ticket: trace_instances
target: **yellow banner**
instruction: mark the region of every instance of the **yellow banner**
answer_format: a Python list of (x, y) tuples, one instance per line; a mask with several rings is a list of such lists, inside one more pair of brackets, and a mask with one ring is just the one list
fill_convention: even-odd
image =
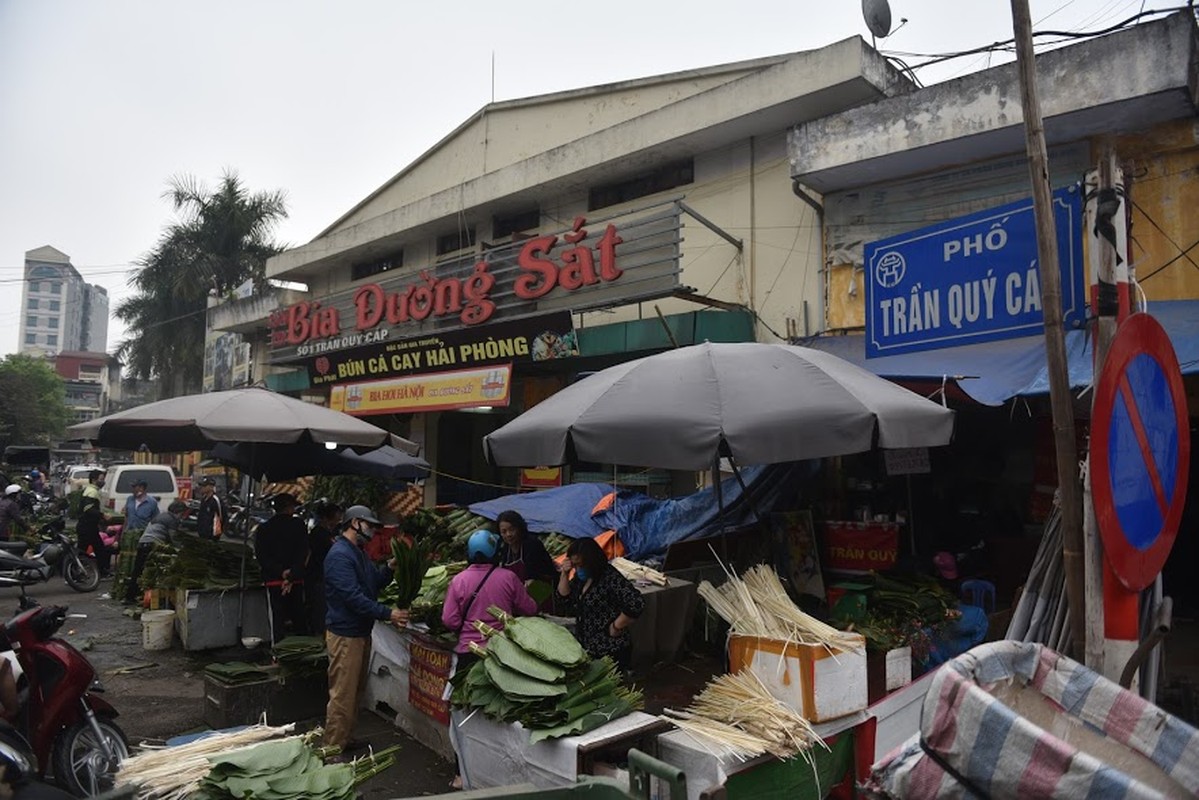
[(510, 404), (511, 365), (490, 368), (411, 376), (368, 382), (336, 385), (331, 389), (330, 408), (355, 415), (367, 415), (389, 413), (411, 413), (440, 410), (448, 410), (484, 406), (506, 406)]

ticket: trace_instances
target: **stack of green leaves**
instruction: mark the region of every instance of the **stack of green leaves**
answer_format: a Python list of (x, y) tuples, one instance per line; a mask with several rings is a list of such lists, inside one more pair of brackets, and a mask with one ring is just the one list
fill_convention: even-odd
[(410, 541), (404, 538), (392, 539), (391, 547), (395, 564), (393, 582), (380, 593), (380, 602), (393, 605), (399, 608), (409, 608), (420, 593), (423, 579), (432, 565), (433, 551), (429, 540), (419, 540)]
[(243, 662), (211, 663), (204, 668), (205, 675), (224, 685), (233, 686), (256, 682), (267, 679), (271, 676), (260, 667)]
[(172, 589), (236, 589), (240, 584), (244, 562), (244, 586), (261, 586), (261, 575), (258, 563), (250, 547), (243, 542), (230, 540), (206, 540), (194, 535), (182, 534), (174, 537), (175, 547), (159, 545), (152, 556), (154, 566), (149, 575), (144, 574), (141, 583), (147, 588)]
[(467, 541), (472, 533), (481, 529), (494, 530), (490, 521), (485, 518), (473, 514), (466, 509), (456, 509), (443, 516), (451, 534), (448, 543), (442, 550), (443, 557), (450, 558), (459, 558), (465, 555)]
[(326, 765), (300, 737), (293, 738), (271, 741), (212, 757), (212, 767), (192, 797), (202, 800), (224, 800), (228, 798), (259, 798), (263, 800), (283, 800), (287, 798), (309, 798), (313, 800), (350, 800), (355, 797), (356, 770), (350, 764)]
[(642, 692), (623, 685), (616, 664), (609, 658), (591, 660), (571, 633), (559, 625), (538, 617), (511, 618), (495, 606), (488, 611), (505, 625), (500, 631), (480, 621), (473, 625), (488, 640), (486, 649), (474, 645), (471, 650), (482, 658), (465, 673), (456, 677), (452, 701), (457, 706), (477, 709), (491, 718), (506, 722), (518, 721), (531, 732), (531, 742), (587, 732), (642, 707)]
[(272, 654), (276, 662), (280, 663), (283, 680), (293, 677), (301, 678), (326, 674), (328, 663), (328, 654), (323, 640), (319, 637), (307, 636), (288, 636), (276, 643), (272, 649)]
[[(439, 631), (442, 627), (440, 622), (442, 609), (451, 579), (466, 567), (466, 562), (453, 562), (451, 563), (431, 566), (427, 571), (421, 583), (420, 591), (410, 606), (411, 619), (415, 622), (424, 622), (432, 631)], [(381, 597), (381, 602), (388, 602)]]
[(557, 533), (547, 533), (542, 538), (542, 542), (548, 553), (552, 558), (557, 558), (566, 554), (572, 540), (564, 535)]

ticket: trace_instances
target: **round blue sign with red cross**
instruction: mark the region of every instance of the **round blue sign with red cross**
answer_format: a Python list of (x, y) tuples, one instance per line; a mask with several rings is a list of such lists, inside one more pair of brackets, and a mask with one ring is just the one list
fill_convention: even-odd
[(1151, 585), (1164, 564), (1175, 541), (1186, 497), (1190, 452), (1190, 430), (1185, 391), (1177, 358), (1166, 332), (1152, 316), (1140, 312), (1129, 317), (1118, 330), (1097, 383), (1093, 410), (1091, 457), (1093, 502), (1105, 553), (1114, 572), (1127, 589), (1137, 592)]

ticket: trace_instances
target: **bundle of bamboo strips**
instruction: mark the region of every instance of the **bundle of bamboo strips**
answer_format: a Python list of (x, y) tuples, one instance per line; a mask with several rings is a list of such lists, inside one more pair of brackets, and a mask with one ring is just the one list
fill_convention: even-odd
[(147, 748), (142, 752), (123, 761), (116, 777), (117, 787), (133, 785), (138, 787), (137, 800), (184, 800), (197, 791), (201, 782), (211, 769), (210, 757), (246, 748), (291, 733), (295, 726), (290, 724), (278, 727), (259, 724), (232, 732), (214, 734), (183, 745), (171, 747)]
[(647, 566), (629, 560), (622, 557), (616, 557), (609, 562), (626, 578), (633, 581), (642, 580), (660, 586), (665, 586), (669, 583), (666, 575), (659, 571)]
[(667, 709), (664, 717), (720, 755), (727, 755), (743, 760), (768, 753), (782, 760), (807, 752), (814, 745), (827, 747), (808, 722), (797, 713), (774, 698), (756, 675), (747, 671), (719, 676), (709, 683), (685, 712)]
[(830, 650), (853, 650), (864, 646), (860, 635), (840, 631), (801, 611), (791, 600), (774, 570), (766, 565), (759, 565), (748, 570), (742, 579), (730, 573), (727, 581), (718, 588), (706, 581), (701, 582), (698, 592), (714, 611), (729, 623), (734, 634), (776, 639), (800, 644), (825, 647)]

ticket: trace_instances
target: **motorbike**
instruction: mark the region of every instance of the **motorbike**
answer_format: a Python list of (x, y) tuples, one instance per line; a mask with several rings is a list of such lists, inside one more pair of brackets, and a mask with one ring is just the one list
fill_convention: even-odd
[(59, 606), (34, 607), (23, 611), (7, 623), (0, 634), (0, 651), (12, 650), (23, 673), (17, 684), (19, 705), (14, 721), (30, 743), (37, 762), (37, 777), (44, 778), (49, 772), (57, 785), (76, 796), (95, 796), (112, 789), (118, 766), (129, 754), (128, 739), (114, 719), (119, 715), (115, 708), (99, 695), (103, 690), (94, 668), (80, 651), (54, 635), (68, 618), (68, 608)]
[(48, 581), (56, 571), (60, 571), (66, 582), (73, 589), (79, 592), (89, 592), (96, 589), (100, 581), (99, 571), (95, 561), (81, 554), (73, 537), (65, 532), (65, 519), (60, 517), (42, 526), (38, 532), (40, 541), (33, 555), (28, 555), (28, 545), (23, 541), (0, 542), (0, 586), (27, 586)]
[(37, 761), (31, 746), (18, 730), (6, 721), (0, 719), (0, 783), (7, 787), (10, 792), (4, 796), (17, 800), (70, 800), (73, 795), (42, 782), (37, 775)]

